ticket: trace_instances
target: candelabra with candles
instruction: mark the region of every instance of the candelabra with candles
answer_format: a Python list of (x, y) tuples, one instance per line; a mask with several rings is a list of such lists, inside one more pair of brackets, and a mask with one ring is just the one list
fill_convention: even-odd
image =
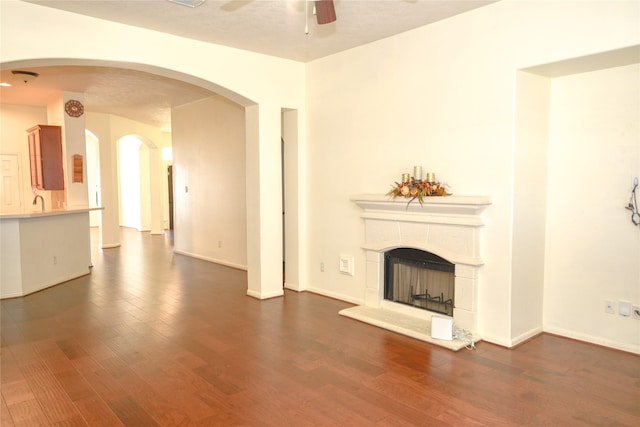
[(425, 197), (451, 195), (446, 190), (446, 185), (436, 182), (435, 172), (427, 172), (424, 181), (422, 178), (422, 166), (414, 166), (413, 177), (408, 173), (403, 172), (401, 182), (395, 182), (391, 190), (386, 194), (394, 199), (398, 197), (410, 198), (409, 203), (417, 199), (422, 206)]

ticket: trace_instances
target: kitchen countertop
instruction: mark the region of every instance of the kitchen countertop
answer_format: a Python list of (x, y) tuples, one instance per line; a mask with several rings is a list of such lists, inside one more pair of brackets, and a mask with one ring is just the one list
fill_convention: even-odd
[(84, 207), (81, 206), (77, 207), (70, 207), (63, 209), (46, 210), (45, 212), (34, 210), (36, 211), (24, 212), (10, 212), (0, 213), (0, 220), (7, 219), (21, 219), (36, 218), (50, 216), (56, 216), (63, 215), (80, 213), (98, 210), (103, 210), (105, 207)]

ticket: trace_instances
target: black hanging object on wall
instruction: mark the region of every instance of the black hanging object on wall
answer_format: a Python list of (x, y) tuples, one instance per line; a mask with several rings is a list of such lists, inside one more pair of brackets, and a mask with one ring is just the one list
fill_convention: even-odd
[(633, 187), (630, 198), (629, 202), (626, 208), (632, 212), (631, 216), (631, 220), (633, 224), (637, 226), (640, 225), (640, 213), (637, 201), (637, 197), (636, 192), (638, 188), (639, 184), (637, 178), (635, 178), (633, 183)]

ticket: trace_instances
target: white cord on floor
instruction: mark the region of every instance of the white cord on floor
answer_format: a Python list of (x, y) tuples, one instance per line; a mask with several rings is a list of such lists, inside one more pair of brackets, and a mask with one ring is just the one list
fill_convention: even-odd
[(472, 333), (462, 328), (460, 328), (454, 325), (453, 334), (454, 338), (464, 342), (465, 348), (468, 350), (475, 350), (476, 348), (473, 338)]

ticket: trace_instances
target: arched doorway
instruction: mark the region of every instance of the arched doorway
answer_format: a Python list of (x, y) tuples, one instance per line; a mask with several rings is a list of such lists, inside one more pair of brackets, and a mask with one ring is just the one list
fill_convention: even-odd
[[(179, 84), (196, 84), (205, 89), (212, 90), (243, 107), (250, 118), (245, 124), (247, 153), (245, 163), (247, 176), (251, 178), (252, 187), (260, 191), (246, 191), (247, 209), (243, 214), (247, 216), (247, 249), (252, 253), (248, 256), (247, 270), (251, 270), (251, 264), (256, 269), (248, 278), (250, 295), (260, 298), (282, 295), (282, 290), (270, 289), (271, 283), (283, 282), (275, 280), (276, 270), (282, 272), (282, 252), (274, 249), (282, 244), (282, 225), (280, 209), (271, 202), (280, 199), (280, 163), (273, 162), (274, 154), (280, 155), (280, 140), (282, 128), (281, 106), (270, 93), (267, 101), (259, 104), (231, 90), (194, 76), (145, 64), (127, 63), (122, 65), (122, 70), (149, 73), (149, 80), (166, 78), (175, 80)], [(119, 136), (126, 134), (106, 123), (96, 134), (100, 141), (101, 184), (102, 204), (112, 208), (103, 210), (101, 235), (105, 236), (105, 230), (116, 236), (119, 221), (117, 179), (107, 176), (117, 167), (118, 155), (114, 146)], [(73, 67), (76, 60), (68, 59), (61, 61), (55, 59), (20, 61), (20, 68), (47, 67)], [(77, 60), (78, 67), (118, 67), (118, 63), (113, 61)], [(114, 240), (102, 239), (101, 248), (119, 246), (119, 237)], [(287, 237), (297, 237), (298, 230), (287, 230)], [(295, 171), (303, 170), (297, 165), (301, 157), (289, 157), (296, 163)], [(299, 195), (295, 194), (287, 199), (297, 203)], [(302, 104), (294, 95), (292, 104)], [(258, 90), (252, 89), (248, 92), (266, 95)], [(13, 64), (4, 63), (8, 68)], [(87, 117), (92, 112), (87, 109)], [(109, 214), (116, 218), (106, 218)], [(178, 170), (174, 165), (174, 174)], [(87, 128), (94, 128), (87, 123)], [(291, 174), (290, 179), (297, 179)]]

